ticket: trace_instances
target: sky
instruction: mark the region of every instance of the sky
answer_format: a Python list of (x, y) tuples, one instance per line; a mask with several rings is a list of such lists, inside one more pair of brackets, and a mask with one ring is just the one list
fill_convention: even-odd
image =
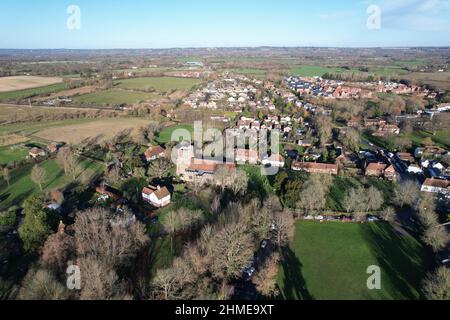
[[(259, 0), (68, 0), (0, 0), (0, 48), (29, 49), (53, 49), (57, 48), (74, 49), (154, 48), (272, 46), (368, 47), (446, 46), (450, 46), (450, 0)], [(68, 28), (67, 21), (75, 21), (76, 16), (66, 11), (72, 4), (80, 9), (79, 29)], [(368, 28), (368, 19), (374, 27), (379, 20), (379, 28)]]

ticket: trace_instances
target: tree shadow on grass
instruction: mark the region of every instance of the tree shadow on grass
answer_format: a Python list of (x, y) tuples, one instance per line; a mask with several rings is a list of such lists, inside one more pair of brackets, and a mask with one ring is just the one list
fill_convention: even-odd
[(314, 297), (310, 293), (307, 287), (306, 282), (303, 276), (302, 271), (303, 266), (299, 259), (289, 247), (283, 248), (283, 262), (282, 262), (284, 274), (282, 295), (285, 299), (292, 300), (314, 300)]
[(390, 293), (394, 299), (406, 299), (411, 300), (424, 298), (421, 292), (422, 281), (427, 272), (431, 267), (431, 255), (428, 249), (425, 248), (411, 239), (404, 238), (395, 233), (388, 223), (376, 223), (372, 224), (363, 225), (361, 229), (364, 238), (365, 238), (377, 260), (382, 271), (382, 285), (385, 285), (387, 279), (392, 285), (394, 291)]

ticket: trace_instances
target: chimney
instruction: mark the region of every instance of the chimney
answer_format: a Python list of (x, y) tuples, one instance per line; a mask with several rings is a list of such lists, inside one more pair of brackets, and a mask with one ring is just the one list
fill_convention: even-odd
[(58, 228), (58, 234), (60, 234), (61, 235), (65, 233), (65, 227), (66, 227), (62, 221), (60, 219), (60, 222)]

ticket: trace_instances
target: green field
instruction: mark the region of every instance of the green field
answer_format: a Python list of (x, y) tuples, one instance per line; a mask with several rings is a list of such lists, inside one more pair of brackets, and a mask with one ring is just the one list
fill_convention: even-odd
[(68, 89), (64, 83), (58, 83), (52, 85), (41, 87), (21, 90), (8, 92), (4, 92), (0, 93), (0, 102), (6, 102), (17, 101), (39, 95), (50, 94)]
[(335, 67), (310, 66), (300, 66), (302, 67), (293, 68), (290, 73), (298, 76), (311, 77), (319, 76), (321, 77), (327, 73), (341, 73), (354, 71), (356, 72), (360, 72), (357, 69), (347, 70), (343, 68)]
[(229, 69), (225, 71), (227, 71), (242, 74), (252, 76), (264, 76), (267, 74), (267, 70), (262, 69), (250, 68), (237, 68), (235, 69)]
[(189, 90), (193, 87), (201, 82), (200, 80), (187, 78), (165, 77), (144, 77), (140, 78), (136, 78), (124, 80), (117, 81), (116, 83), (119, 88), (131, 90), (142, 90), (153, 89), (159, 93), (168, 92), (175, 90), (179, 90), (184, 91)]
[[(411, 237), (400, 237), (395, 233), (390, 225), (385, 223), (361, 224), (346, 224), (338, 222), (325, 223), (307, 222), (297, 222), (295, 236), (291, 249), (287, 249), (283, 252), (284, 258), (278, 279), (283, 299), (326, 300), (388, 300), (395, 299), (406, 300), (423, 298), (420, 291), (422, 279), (431, 266), (426, 261), (433, 261), (430, 255), (418, 241)], [(381, 290), (368, 290), (367, 281), (370, 275), (366, 273), (368, 267), (373, 265), (379, 266), (381, 270)]]
[(0, 149), (0, 164), (3, 165), (7, 164), (11, 162), (20, 160), (25, 159), (29, 152), (30, 151), (26, 148), (20, 145), (15, 145), (13, 146), (1, 146)]
[[(0, 210), (4, 210), (13, 205), (20, 205), (26, 198), (35, 193), (40, 192), (39, 187), (31, 180), (30, 176), (33, 166), (31, 164), (15, 170), (11, 172), (11, 184), (9, 187), (3, 179), (0, 180)], [(38, 165), (43, 168), (44, 168), (47, 173), (47, 178), (43, 186), (44, 190), (50, 190), (62, 187), (74, 181), (71, 177), (65, 176), (62, 169), (55, 160), (48, 160)], [(103, 165), (87, 160), (83, 160), (82, 163), (83, 167), (87, 169), (91, 169), (97, 172), (103, 169)]]
[(75, 97), (74, 96), (74, 101), (81, 104), (96, 105), (106, 105), (129, 104), (138, 103), (144, 101), (155, 100), (159, 100), (161, 97), (155, 94), (149, 93), (126, 90), (123, 90), (116, 88), (100, 91)]
[(192, 140), (193, 138), (193, 126), (191, 125), (176, 125), (178, 126), (174, 126), (168, 127), (164, 129), (159, 133), (157, 138), (156, 141), (160, 144), (164, 144), (170, 142), (172, 137), (172, 133), (176, 130), (178, 129), (187, 130), (191, 135)]

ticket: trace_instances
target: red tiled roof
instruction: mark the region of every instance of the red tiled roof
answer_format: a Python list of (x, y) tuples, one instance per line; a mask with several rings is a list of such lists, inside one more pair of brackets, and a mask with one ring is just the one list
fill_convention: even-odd
[(150, 147), (146, 150), (145, 155), (146, 158), (151, 158), (159, 155), (165, 152), (165, 150), (160, 146), (154, 146)]
[(450, 182), (446, 180), (430, 179), (426, 179), (423, 185), (426, 186), (440, 188), (445, 189), (449, 187), (450, 183)]
[(370, 163), (367, 167), (366, 171), (384, 171), (386, 169), (387, 165), (382, 163)]

